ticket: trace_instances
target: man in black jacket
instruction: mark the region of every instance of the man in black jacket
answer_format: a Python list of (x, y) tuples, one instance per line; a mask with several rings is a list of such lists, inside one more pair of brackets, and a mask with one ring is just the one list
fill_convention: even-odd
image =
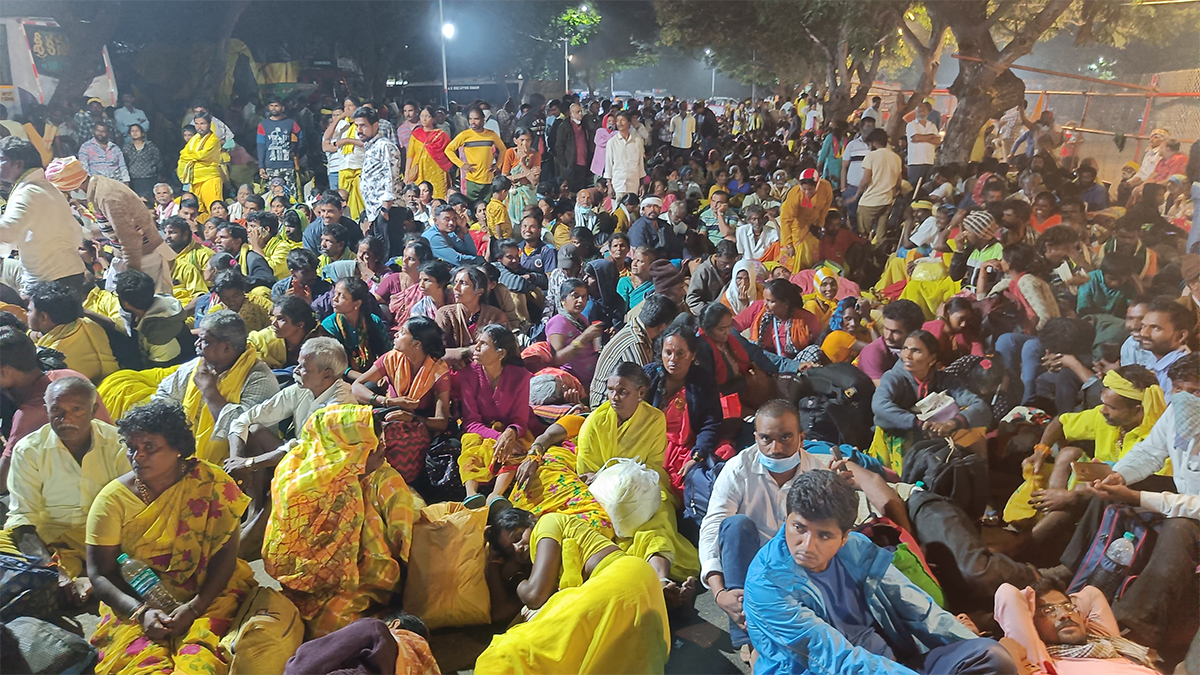
[(583, 109), (579, 103), (574, 102), (570, 105), (568, 117), (556, 124), (555, 135), (555, 161), (560, 179), (566, 181), (571, 190), (578, 190), (591, 186), (593, 177), (589, 167), (594, 153), (593, 133), (585, 123)]

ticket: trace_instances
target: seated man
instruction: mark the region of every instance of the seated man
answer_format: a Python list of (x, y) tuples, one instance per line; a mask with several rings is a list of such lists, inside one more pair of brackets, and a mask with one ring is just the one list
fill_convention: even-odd
[[(1044, 573), (1062, 580), (1077, 570), (1098, 532), (1107, 502), (1123, 502), (1167, 516), (1158, 527), (1155, 544), (1137, 578), (1127, 585), (1112, 607), (1121, 626), (1129, 630), (1130, 638), (1164, 652), (1173, 648), (1184, 649), (1200, 623), (1196, 569), (1200, 561), (1200, 486), (1194, 466), (1200, 442), (1200, 355), (1192, 353), (1177, 360), (1168, 372), (1177, 393), (1146, 438), (1128, 450), (1105, 479), (1091, 484), (1098, 497), (1090, 503), (1061, 559), (1062, 565)], [(1133, 489), (1125, 486), (1137, 484), (1163, 468), (1170, 459), (1178, 494)]]
[[(650, 275), (653, 294), (663, 296), (671, 300), (681, 312), (687, 312), (689, 307), (685, 304), (686, 288), (686, 277), (684, 272), (678, 268), (669, 260), (659, 258), (650, 267)], [(645, 308), (645, 301), (629, 309), (625, 317), (626, 324), (638, 317)]]
[(656, 360), (653, 347), (655, 341), (675, 318), (678, 312), (676, 305), (666, 297), (657, 295), (649, 297), (639, 315), (619, 330), (605, 345), (599, 355), (589, 390), (591, 409), (598, 408), (606, 399), (606, 383), (621, 363), (630, 362), (642, 367)]
[(41, 334), (36, 337), (37, 345), (62, 352), (69, 367), (83, 374), (95, 383), (119, 369), (107, 334), (101, 325), (84, 315), (82, 304), (67, 286), (59, 282), (42, 282), (32, 286), (29, 291), (28, 322), (32, 333)]
[(731, 279), (732, 269), (739, 258), (736, 243), (727, 239), (722, 239), (716, 243), (716, 253), (710, 256), (696, 268), (692, 273), (686, 296), (686, 302), (691, 314), (696, 317), (707, 303), (720, 299)]
[(851, 530), (860, 506), (852, 481), (844, 476), (820, 469), (805, 472), (795, 479), (788, 494), (786, 521), (777, 534), (759, 551), (749, 568), (743, 606), (750, 637), (759, 655), (754, 671), (762, 673), (935, 673), (1015, 675), (1018, 669), (1006, 650), (994, 641), (978, 637), (949, 613), (935, 605), (932, 599), (891, 564), (892, 554)]
[(194, 357), (194, 349), (190, 343), (190, 331), (186, 324), (187, 314), (179, 300), (169, 294), (155, 294), (155, 281), (146, 273), (136, 270), (128, 270), (115, 277), (115, 292), (120, 303), (120, 315), (127, 335), (137, 339), (143, 362), (147, 368), (156, 368), (174, 365)]
[(50, 566), (56, 554), (61, 586), (69, 586), (68, 598), (76, 605), (90, 597), (91, 585), (86, 578), (84, 531), (91, 503), (101, 488), (130, 470), (130, 464), (114, 426), (96, 418), (100, 403), (95, 386), (85, 378), (70, 376), (51, 382), (45, 391), (45, 408), (50, 422), (19, 441), (14, 448), (7, 483), (10, 496), (9, 510), (4, 530), (0, 530), (0, 551), (7, 553), (19, 552)]
[[(298, 386), (288, 386), (266, 400), (244, 411), (233, 420), (229, 427), (229, 457), (225, 462), (225, 469), (237, 479), (250, 479), (243, 489), (252, 499), (240, 539), (243, 559), (258, 557), (267, 518), (267, 490), (272, 469), (295, 444), (295, 440), (311, 415), (326, 406), (357, 403), (351, 391), (351, 386), (341, 377), (348, 363), (344, 348), (337, 340), (327, 337), (314, 337), (303, 343), (294, 373)], [(272, 428), (291, 417), (293, 439), (280, 444), (280, 436)]]
[[(742, 648), (744, 660), (748, 661), (749, 643), (743, 606), (743, 595), (749, 567), (760, 549), (783, 525), (788, 492), (796, 477), (808, 471), (828, 468), (830, 455), (813, 455), (803, 449), (804, 437), (797, 408), (784, 400), (776, 399), (759, 407), (755, 421), (755, 444), (729, 460), (713, 484), (706, 514), (700, 527), (699, 549), (702, 567), (701, 580), (711, 591), (718, 606), (729, 615), (731, 640), (734, 646)], [(848, 461), (842, 465), (851, 473), (871, 506), (907, 528), (908, 523), (903, 502), (880, 476)]]
[(285, 295), (295, 295), (311, 303), (325, 294), (332, 288), (332, 284), (321, 278), (317, 271), (319, 264), (318, 256), (305, 248), (289, 251), (287, 257), (287, 267), (290, 275), (279, 280), (272, 286), (271, 293), (272, 302), (279, 302)]
[(1005, 636), (1022, 646), (1035, 674), (1080, 675), (1153, 675), (1156, 671), (1145, 647), (1121, 637), (1120, 628), (1109, 604), (1099, 589), (1088, 585), (1069, 596), (1054, 581), (1042, 579), (1021, 591), (1009, 584), (1002, 585), (996, 594), (994, 616)]
[(513, 317), (509, 317), (510, 326), (518, 325), (522, 321), (528, 324), (531, 317), (540, 317), (544, 308), (545, 298), (542, 291), (547, 285), (547, 277), (543, 272), (531, 270), (521, 265), (523, 243), (516, 239), (505, 239), (498, 244), (500, 259), (490, 264), (499, 272), (498, 283), (511, 292), (519, 322), (514, 322)]
[(447, 203), (435, 209), (433, 223), (422, 232), (422, 236), (428, 241), (434, 256), (446, 262), (453, 267), (470, 264), (481, 264), (486, 261), (480, 256), (465, 226), (460, 229), (455, 208)]
[(226, 252), (238, 259), (238, 266), (252, 288), (260, 286), (270, 288), (275, 281), (274, 273), (268, 261), (261, 255), (253, 250), (248, 242), (248, 236), (245, 228), (236, 224), (224, 223), (218, 227), (213, 243), (218, 252)]
[(917, 304), (908, 300), (898, 300), (885, 306), (882, 315), (882, 327), (881, 336), (863, 348), (856, 365), (878, 386), (884, 373), (892, 369), (899, 358), (900, 350), (908, 334), (921, 328), (926, 316)]
[(199, 322), (196, 348), (199, 356), (182, 365), (159, 384), (153, 399), (160, 400), (169, 399), (181, 403), (196, 437), (196, 456), (220, 465), (228, 455), (228, 431), (233, 419), (249, 408), (267, 399), (279, 391), (277, 380), (270, 368), (258, 358), (255, 348), (247, 343), (248, 332), (242, 318), (227, 308), (208, 314)]

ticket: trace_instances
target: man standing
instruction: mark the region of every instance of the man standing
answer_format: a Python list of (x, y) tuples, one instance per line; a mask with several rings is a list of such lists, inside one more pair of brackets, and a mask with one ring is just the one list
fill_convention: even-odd
[(936, 155), (936, 148), (942, 142), (936, 124), (929, 119), (932, 106), (926, 102), (922, 102), (917, 106), (915, 118), (906, 125), (906, 136), (908, 140), (908, 168), (907, 179), (909, 183), (916, 187), (919, 180), (928, 178), (932, 171)]
[(555, 137), (555, 159), (560, 179), (566, 182), (571, 190), (579, 190), (591, 185), (592, 175), (589, 169), (594, 149), (590, 130), (584, 125), (583, 110), (579, 103), (572, 103), (568, 109), (568, 119), (557, 129)]
[(685, 102), (681, 100), (678, 113), (672, 117), (670, 124), (672, 153), (672, 157), (684, 157), (689, 154), (693, 144), (693, 139), (696, 132), (696, 119), (691, 114)]
[(207, 115), (211, 131), (216, 137), (221, 148), (227, 150), (231, 149), (235, 142), (234, 135), (231, 129), (222, 121), (210, 112), (205, 102), (198, 100), (193, 103), (190, 113), (184, 117), (181, 128), (194, 123), (196, 115)]
[(902, 174), (901, 168), (902, 162), (900, 157), (888, 147), (889, 138), (886, 131), (876, 128), (867, 139), (871, 150), (864, 159), (862, 165), (863, 173), (858, 192), (847, 201), (847, 205), (854, 203), (858, 204), (857, 217), (860, 234), (871, 236), (873, 244), (878, 244), (886, 232), (888, 220)]
[(402, 158), (406, 158), (407, 149), (413, 130), (420, 126), (419, 116), (420, 114), (420, 106), (414, 101), (408, 100), (403, 103), (402, 115), (404, 120), (396, 128), (398, 146), (401, 150)]
[[(361, 231), (365, 234), (380, 217), (386, 223), (388, 211), (400, 195), (403, 181), (399, 165), (399, 150), (392, 140), (379, 133), (380, 122), (378, 113), (373, 107), (361, 106), (352, 115), (358, 138), (364, 142), (363, 166), (359, 186), (364, 205), (361, 221), (364, 225)], [(386, 244), (386, 227), (377, 227), (378, 232), (382, 233)]]
[[(875, 118), (864, 116), (859, 125), (859, 133), (847, 143), (844, 149), (841, 173), (842, 196), (843, 200), (849, 200), (857, 194), (862, 178), (862, 163), (870, 149), (866, 139), (877, 126)], [(847, 216), (852, 220), (856, 219), (857, 203), (847, 203)]]
[(616, 133), (609, 137), (605, 152), (604, 177), (610, 180), (614, 194), (614, 203), (618, 203), (625, 193), (638, 193), (642, 180), (645, 176), (645, 150), (642, 138), (633, 132), (631, 126), (631, 117), (629, 111), (622, 111), (616, 115)]
[(877, 96), (873, 96), (869, 107), (862, 112), (860, 119), (862, 121), (871, 120), (874, 127), (880, 126), (883, 122), (883, 114), (881, 110), (881, 97)]
[(298, 123), (285, 116), (285, 110), (281, 98), (272, 95), (267, 102), (268, 118), (262, 120), (257, 128), (257, 156), (260, 176), (265, 183), (279, 177), (283, 182), (285, 193), (293, 202), (299, 194), (297, 182), (295, 149), (303, 145), (303, 133)]
[(82, 228), (75, 219), (65, 196), (47, 180), (42, 166), (40, 152), (29, 142), (14, 137), (0, 138), (0, 182), (13, 186), (5, 209), (0, 216), (0, 243), (19, 249), (24, 285), (20, 292), (27, 295), (29, 287), (38, 282), (58, 281), (68, 286), (82, 299), (85, 280), (83, 263), (76, 252), (83, 238)]
[(138, 124), (145, 133), (149, 132), (149, 122), (145, 112), (135, 107), (135, 96), (130, 92), (123, 92), (121, 96), (122, 107), (117, 109), (114, 114), (114, 118), (119, 134), (127, 137), (129, 133), (129, 127), (134, 124)]
[[(477, 106), (471, 108), (468, 114), (469, 128), (464, 130), (455, 137), (446, 148), (445, 153), (448, 159), (462, 170), (464, 184), (464, 194), (472, 203), (487, 202), (491, 196), (492, 182), (495, 176), (497, 158), (503, 158), (506, 148), (499, 136), (494, 132), (484, 128), (485, 119), (482, 110)], [(459, 157), (458, 148), (464, 149), (465, 159)]]
[(91, 175), (102, 176), (128, 184), (130, 180), (123, 153), (118, 145), (109, 141), (110, 129), (107, 123), (97, 123), (92, 126), (93, 137), (82, 144), (78, 152), (78, 159), (85, 172)]
[(96, 124), (105, 124), (112, 132), (116, 126), (112, 118), (106, 114), (104, 103), (98, 98), (93, 97), (88, 99), (85, 105), (85, 109), (75, 114), (73, 121), (77, 138), (91, 131)]
[(65, 194), (78, 190), (85, 192), (102, 235), (110, 241), (115, 253), (106, 275), (106, 290), (115, 291), (116, 275), (128, 269), (143, 271), (154, 281), (156, 293), (170, 294), (173, 284), (169, 263), (175, 256), (173, 250), (165, 244), (158, 230), (153, 216), (139, 196), (124, 184), (103, 176), (89, 176), (75, 158), (68, 157), (54, 160), (46, 171), (47, 180)]

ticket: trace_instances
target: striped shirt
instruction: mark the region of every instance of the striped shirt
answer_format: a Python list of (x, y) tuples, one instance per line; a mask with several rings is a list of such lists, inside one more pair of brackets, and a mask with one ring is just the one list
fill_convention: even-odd
[(635, 318), (617, 333), (602, 350), (598, 358), (590, 388), (590, 404), (593, 411), (606, 400), (606, 381), (622, 362), (630, 361), (641, 367), (653, 361), (652, 341), (646, 336), (645, 329), (640, 319)]

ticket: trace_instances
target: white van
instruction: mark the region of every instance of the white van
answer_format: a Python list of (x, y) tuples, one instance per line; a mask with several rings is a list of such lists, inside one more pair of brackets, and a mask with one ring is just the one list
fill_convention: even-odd
[[(71, 48), (66, 34), (52, 18), (0, 18), (0, 101), (8, 110), (10, 118), (27, 110), (31, 105), (49, 102), (56, 88), (59, 76), (67, 64), (65, 58)], [(118, 94), (110, 60), (106, 48), (101, 48), (95, 59), (95, 77), (85, 93), (87, 97), (97, 97), (107, 106), (118, 105)]]

